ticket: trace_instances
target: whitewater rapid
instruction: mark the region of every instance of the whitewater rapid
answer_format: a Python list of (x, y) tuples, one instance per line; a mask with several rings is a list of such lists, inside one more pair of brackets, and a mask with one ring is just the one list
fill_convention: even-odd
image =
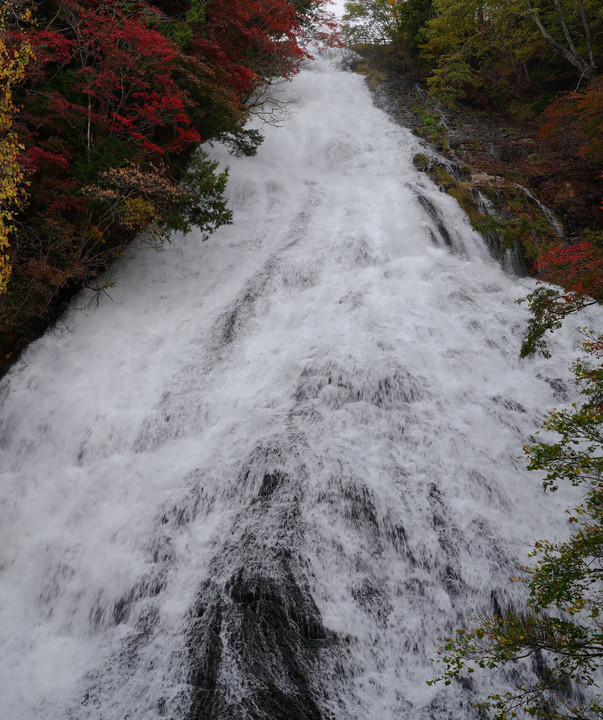
[[(532, 280), (518, 280), (502, 272), (458, 206), (412, 166), (420, 142), (373, 106), (362, 79), (318, 58), (280, 92), (296, 100), (283, 127), (264, 127), (266, 138), (256, 158), (232, 158), (219, 146), (210, 154), (231, 168), (228, 192), (235, 221), (202, 244), (196, 233), (175, 236), (162, 253), (134, 249), (114, 270), (119, 283), (94, 309), (84, 294), (56, 329), (31, 346), (0, 386), (0, 696), (7, 720), (248, 719), (412, 720), (473, 718), (475, 692), (504, 685), (504, 676), (446, 687), (428, 687), (436, 641), (475, 614), (516, 603), (522, 590), (507, 582), (535, 538), (563, 536), (566, 494), (544, 495), (538, 475), (526, 472), (522, 451), (548, 408), (576, 398), (569, 367), (581, 339), (571, 322), (552, 339), (552, 360), (517, 358), (528, 313), (514, 302), (533, 288)], [(601, 327), (602, 313), (594, 311), (578, 320)]]

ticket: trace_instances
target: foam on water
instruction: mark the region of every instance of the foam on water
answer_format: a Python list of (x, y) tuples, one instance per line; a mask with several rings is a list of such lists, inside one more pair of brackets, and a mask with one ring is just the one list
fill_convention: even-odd
[[(425, 685), (436, 640), (472, 615), (516, 602), (520, 591), (506, 582), (532, 539), (565, 534), (561, 518), (567, 496), (543, 496), (538, 477), (525, 471), (521, 450), (547, 408), (576, 397), (568, 368), (580, 341), (571, 323), (553, 338), (553, 359), (517, 360), (527, 312), (515, 303), (534, 283), (504, 275), (453, 199), (441, 193), (411, 165), (418, 141), (373, 107), (361, 79), (317, 60), (282, 92), (299, 98), (285, 127), (265, 127), (266, 139), (256, 158), (230, 159), (221, 147), (212, 154), (232, 167), (229, 194), (236, 221), (203, 244), (195, 234), (175, 237), (162, 254), (135, 250), (117, 266), (118, 287), (91, 312), (82, 296), (59, 329), (32, 345), (0, 386), (0, 689), (5, 717), (15, 720), (195, 718), (272, 718), (286, 709), (289, 718), (374, 719), (473, 718), (471, 703), (480, 682), (445, 689)], [(579, 319), (602, 327), (600, 311)]]

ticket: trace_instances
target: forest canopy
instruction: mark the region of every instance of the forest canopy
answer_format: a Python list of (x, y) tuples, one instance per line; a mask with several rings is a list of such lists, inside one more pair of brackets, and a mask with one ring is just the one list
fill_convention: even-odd
[(381, 42), (401, 45), (413, 55), (420, 56), (432, 65), (430, 85), (442, 99), (452, 101), (463, 98), (469, 90), (479, 84), (495, 86), (503, 82), (503, 89), (510, 93), (514, 84), (534, 81), (555, 83), (560, 72), (575, 75), (574, 85), (597, 83), (600, 74), (603, 49), (603, 12), (599, 3), (594, 0), (544, 0), (538, 4), (530, 0), (379, 0), (347, 0), (344, 18), (347, 37), (353, 42)]

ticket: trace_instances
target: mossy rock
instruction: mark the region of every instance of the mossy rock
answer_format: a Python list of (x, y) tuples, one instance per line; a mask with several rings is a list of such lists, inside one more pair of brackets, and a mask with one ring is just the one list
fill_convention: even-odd
[(509, 170), (504, 172), (504, 176), (508, 181), (517, 183), (525, 186), (526, 184), (525, 178), (523, 176), (519, 171), (515, 170)]
[(442, 165), (434, 164), (427, 172), (435, 183), (446, 190), (456, 187), (458, 184), (456, 180), (452, 176)]
[(430, 163), (429, 158), (425, 154), (419, 153), (413, 157), (413, 164), (418, 171), (425, 172), (428, 170)]
[(484, 195), (487, 198), (495, 205), (499, 204), (501, 198), (499, 190), (496, 189), (489, 185), (480, 188), (480, 190)]
[(447, 194), (454, 197), (462, 208), (469, 217), (470, 221), (473, 222), (476, 217), (482, 217), (480, 213), (478, 212), (471, 194), (469, 187), (466, 183), (456, 183), (455, 185), (446, 189)]

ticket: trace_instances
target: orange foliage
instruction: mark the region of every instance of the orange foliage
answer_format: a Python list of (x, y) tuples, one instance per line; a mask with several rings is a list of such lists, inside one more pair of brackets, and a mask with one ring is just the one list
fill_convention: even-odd
[(552, 103), (545, 112), (545, 122), (541, 130), (542, 136), (549, 137), (564, 128), (569, 128), (579, 144), (577, 154), (597, 164), (603, 163), (603, 83), (591, 83), (584, 92), (573, 92), (564, 94)]

